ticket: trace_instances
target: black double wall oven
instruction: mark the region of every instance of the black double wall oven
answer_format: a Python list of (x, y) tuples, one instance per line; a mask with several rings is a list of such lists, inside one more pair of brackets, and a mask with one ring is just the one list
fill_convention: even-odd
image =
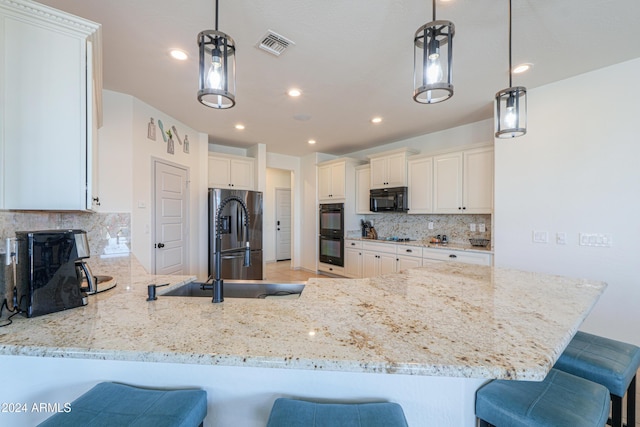
[(321, 204), (319, 210), (319, 262), (340, 266), (344, 266), (344, 204), (340, 203), (332, 204)]

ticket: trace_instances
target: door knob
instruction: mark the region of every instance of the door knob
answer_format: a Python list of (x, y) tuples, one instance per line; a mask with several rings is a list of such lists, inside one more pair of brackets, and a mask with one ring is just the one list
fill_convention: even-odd
[(157, 248), (164, 248), (165, 245), (162, 243), (158, 243), (157, 246)]

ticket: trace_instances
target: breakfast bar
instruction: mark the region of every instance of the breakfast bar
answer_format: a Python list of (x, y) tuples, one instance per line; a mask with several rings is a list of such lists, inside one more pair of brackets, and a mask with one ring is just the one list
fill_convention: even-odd
[[(213, 304), (210, 298), (161, 295), (195, 279), (190, 276), (154, 276), (144, 273), (133, 256), (104, 262), (93, 271), (114, 275), (120, 283), (115, 289), (94, 296), (87, 306), (29, 319), (15, 315), (12, 325), (0, 329), (0, 355), (5, 381), (0, 393), (1, 402), (65, 404), (101, 381), (109, 380), (154, 387), (201, 387), (208, 392), (207, 426), (264, 426), (274, 399), (284, 396), (337, 401), (392, 401), (401, 404), (410, 426), (435, 425), (470, 427), (474, 425), (474, 390), (490, 379), (542, 381), (607, 286), (601, 282), (461, 263), (440, 263), (368, 279), (310, 279), (299, 298), (226, 298), (223, 303)], [(32, 425), (50, 416), (45, 412), (1, 413), (0, 417), (18, 425)], [(148, 284), (171, 284), (158, 290), (158, 300), (146, 301)]]

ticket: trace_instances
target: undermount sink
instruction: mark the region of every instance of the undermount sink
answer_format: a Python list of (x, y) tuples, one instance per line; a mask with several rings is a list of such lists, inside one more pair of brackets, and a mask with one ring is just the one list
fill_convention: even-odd
[[(270, 298), (274, 297), (287, 298), (298, 298), (304, 289), (306, 282), (298, 282), (294, 283), (288, 282), (277, 282), (254, 280), (224, 280), (223, 285), (223, 294), (224, 298)], [(213, 292), (210, 284), (208, 289), (204, 288), (205, 284), (201, 282), (191, 282), (179, 287), (168, 290), (163, 293), (159, 292), (159, 296), (205, 297), (212, 298)]]

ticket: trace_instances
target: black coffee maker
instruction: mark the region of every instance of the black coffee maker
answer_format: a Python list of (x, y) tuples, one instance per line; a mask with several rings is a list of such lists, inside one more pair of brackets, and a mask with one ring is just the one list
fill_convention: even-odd
[(76, 270), (76, 260), (86, 258), (90, 255), (86, 232), (82, 230), (46, 230), (44, 231), (28, 231), (16, 232), (18, 247), (16, 276), (17, 297), (20, 311), (28, 317), (32, 317), (86, 305), (87, 301), (87, 295), (81, 288), (81, 283)]

